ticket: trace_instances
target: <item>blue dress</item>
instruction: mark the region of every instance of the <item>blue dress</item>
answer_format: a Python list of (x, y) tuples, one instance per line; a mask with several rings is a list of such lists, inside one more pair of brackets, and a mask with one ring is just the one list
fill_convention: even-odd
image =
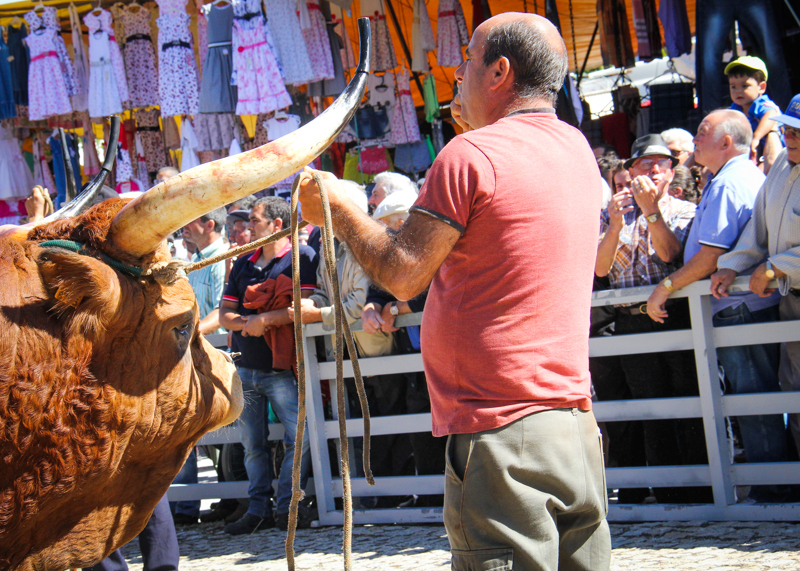
[(0, 119), (4, 119), (16, 117), (16, 108), (14, 100), (14, 93), (12, 79), (11, 69), (9, 61), (9, 50), (3, 39), (2, 33), (0, 33)]

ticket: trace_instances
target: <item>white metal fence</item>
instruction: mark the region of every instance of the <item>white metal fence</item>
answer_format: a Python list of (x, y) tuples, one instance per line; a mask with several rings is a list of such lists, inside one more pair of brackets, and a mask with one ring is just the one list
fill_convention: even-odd
[[(700, 397), (596, 402), (593, 411), (600, 422), (689, 418), (703, 418), (709, 465), (612, 468), (607, 470), (607, 487), (713, 486), (714, 503), (698, 505), (643, 504), (610, 506), (609, 521), (717, 520), (800, 520), (800, 504), (737, 504), (733, 487), (760, 484), (800, 484), (800, 463), (732, 464), (727, 440), (726, 417), (800, 412), (800, 392), (723, 395), (719, 384), (716, 348), (800, 340), (800, 328), (797, 321), (713, 328), (709, 284), (706, 280), (691, 285), (671, 296), (688, 298), (693, 329), (595, 338), (590, 339), (590, 356), (624, 355), (681, 350), (694, 350)], [(338, 421), (325, 419), (320, 383), (328, 381), (336, 414), (335, 363), (317, 362), (315, 338), (333, 333), (318, 324), (304, 326), (305, 344), (308, 424), (315, 481), (309, 483), (308, 490), (316, 489), (320, 523), (324, 525), (342, 525), (342, 512), (336, 509), (335, 499), (342, 496), (341, 478), (333, 477), (328, 441), (338, 441)], [(444, 493), (444, 475), (375, 478), (376, 486), (368, 486), (363, 478), (352, 478), (352, 496), (406, 496)], [(354, 514), (354, 523), (441, 522), (441, 508), (357, 509)], [(216, 484), (172, 485), (169, 494), (170, 500), (208, 498), (247, 497), (247, 481)], [(421, 355), (414, 354), (360, 359), (363, 376), (423, 371)], [(430, 428), (429, 413), (372, 418), (372, 435), (420, 432), (422, 427)], [(645, 303), (653, 286), (595, 292), (592, 306)], [(239, 441), (238, 429), (234, 426), (204, 436), (201, 445)], [(348, 437), (363, 436), (362, 419), (347, 420)], [(397, 326), (419, 325), (422, 314), (398, 316)], [(747, 291), (748, 277), (737, 279), (730, 291)], [(281, 425), (270, 425), (270, 440), (283, 438)], [(345, 361), (345, 377), (352, 376), (352, 367)], [(360, 330), (359, 321), (350, 328)]]

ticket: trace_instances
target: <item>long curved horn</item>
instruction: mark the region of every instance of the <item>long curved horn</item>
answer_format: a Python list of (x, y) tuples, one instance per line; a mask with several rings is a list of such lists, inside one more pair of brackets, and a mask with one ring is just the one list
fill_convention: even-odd
[(138, 258), (154, 251), (167, 236), (191, 221), (215, 209), (266, 188), (298, 171), (318, 156), (333, 142), (353, 116), (365, 91), (369, 72), (370, 38), (368, 18), (359, 18), (360, 60), (355, 75), (345, 90), (330, 107), (311, 122), (288, 135), (248, 152), (200, 165), (167, 180), (130, 202), (117, 214), (112, 223), (109, 238), (116, 249)]
[(112, 115), (109, 138), (102, 167), (100, 171), (82, 190), (80, 194), (59, 210), (41, 221), (43, 223), (79, 215), (90, 207), (101, 189), (113, 166), (116, 155), (121, 123), (120, 117)]

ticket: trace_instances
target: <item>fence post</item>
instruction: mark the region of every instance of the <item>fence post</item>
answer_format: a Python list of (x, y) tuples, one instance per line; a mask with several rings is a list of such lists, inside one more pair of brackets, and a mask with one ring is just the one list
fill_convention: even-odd
[(704, 295), (693, 293), (689, 297), (692, 332), (705, 437), (715, 506), (724, 510), (727, 506), (735, 503), (735, 499), (730, 460), (728, 456), (727, 433), (722, 402), (722, 392), (719, 382), (719, 374), (714, 337), (710, 294)]

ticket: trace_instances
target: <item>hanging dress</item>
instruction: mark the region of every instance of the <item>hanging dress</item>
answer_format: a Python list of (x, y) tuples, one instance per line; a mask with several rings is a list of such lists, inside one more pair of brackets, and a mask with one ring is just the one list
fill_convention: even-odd
[(0, 119), (16, 117), (16, 106), (14, 100), (14, 95), (11, 70), (9, 59), (9, 51), (3, 39), (2, 33), (0, 30)]
[(342, 44), (341, 39), (334, 30), (334, 25), (332, 22), (327, 25), (330, 50), (333, 62), (334, 75), (334, 79), (328, 79), (315, 83), (309, 84), (308, 96), (337, 96), (343, 92), (346, 86), (346, 82), (343, 65), (341, 60)]
[(136, 110), (135, 115), (137, 126), (137, 133), (141, 139), (144, 150), (145, 161), (150, 178), (154, 178), (159, 169), (169, 164), (165, 153), (163, 137), (159, 127), (159, 117), (160, 113), (158, 109), (151, 109), (147, 110)]
[(51, 116), (71, 113), (72, 109), (66, 85), (55, 47), (56, 31), (42, 27), (34, 31), (25, 38), (30, 51), (31, 60), (29, 69), (28, 88), (29, 119), (33, 121), (45, 119)]
[(424, 0), (413, 0), (412, 46), (412, 60), (411, 67), (412, 71), (423, 73), (428, 73), (430, 69), (427, 56), (428, 52), (436, 50), (436, 42), (427, 8)]
[(21, 106), (28, 106), (28, 80), (30, 61), (29, 47), (22, 41), (29, 34), (24, 23), (17, 27), (9, 25), (7, 29), (9, 56), (10, 62), (14, 100), (15, 104)]
[(324, 17), (319, 4), (309, 0), (305, 5), (308, 17), (308, 25), (302, 29), (312, 67), (317, 80), (329, 80), (335, 78), (330, 42)]
[(358, 62), (353, 52), (352, 45), (343, 20), (343, 9), (342, 11), (342, 16), (337, 18), (336, 14), (331, 15), (332, 22), (334, 23), (334, 30), (341, 40), (342, 45), (341, 52), (341, 59), (344, 69), (350, 69), (356, 66)]
[(161, 12), (157, 20), (159, 48), (159, 92), (162, 117), (170, 117), (178, 115), (195, 115), (198, 111), (198, 77), (195, 56), (192, 47), (192, 35), (189, 28), (190, 18), (186, 11), (186, 0), (157, 0)]
[(397, 103), (391, 118), (391, 128), (390, 139), (393, 144), (397, 145), (417, 142), (421, 140), (419, 126), (416, 111), (410, 89), (410, 77), (407, 70), (403, 69), (396, 74), (397, 84)]
[(385, 71), (393, 69), (397, 66), (397, 61), (386, 21), (386, 15), (377, 10), (369, 17), (371, 31), (372, 45), (371, 57), (372, 71)]
[(181, 158), (180, 171), (184, 172), (201, 164), (197, 155), (196, 150), (199, 144), (192, 125), (191, 121), (187, 119), (181, 123)]
[(235, 111), (237, 100), (237, 85), (231, 85), (231, 79), (233, 67), (232, 41), (233, 27), (233, 8), (230, 4), (223, 7), (211, 4), (204, 7), (208, 20), (208, 50), (203, 61), (203, 70), (199, 98), (199, 113), (231, 113)]
[(290, 85), (298, 85), (316, 81), (320, 79), (314, 72), (296, 10), (296, 3), (292, 0), (264, 0), (269, 17), (267, 22), (269, 30), (274, 41), (275, 55), (282, 70), (285, 84)]
[(440, 0), (438, 10), (437, 63), (444, 67), (460, 66), (463, 61), (462, 46), (467, 46), (470, 41), (462, 8), (459, 0)]
[(271, 112), (291, 105), (292, 101), (279, 73), (277, 63), (264, 38), (264, 26), (257, 26), (246, 29), (238, 20), (234, 22), (234, 66), (237, 71), (238, 97), (236, 115), (247, 115)]
[(77, 93), (72, 98), (72, 106), (75, 111), (86, 111), (88, 108), (88, 100), (90, 68), (82, 35), (80, 17), (74, 4), (70, 3), (68, 7), (68, 11), (70, 22), (73, 56), (73, 63), (74, 67)]
[(33, 11), (25, 14), (24, 18), (28, 23), (31, 30), (36, 30), (44, 27), (54, 31), (54, 36), (53, 45), (59, 61), (61, 72), (64, 77), (65, 84), (67, 89), (68, 95), (73, 96), (79, 94), (74, 68), (64, 41), (60, 34), (61, 29), (56, 8), (50, 6), (45, 7), (40, 15)]
[(158, 78), (155, 55), (151, 34), (151, 11), (147, 8), (134, 3), (118, 11), (119, 17), (124, 27), (125, 39), (124, 59), (127, 82), (130, 95), (130, 107), (134, 109), (145, 107), (159, 105), (158, 88)]
[(32, 173), (22, 155), (18, 142), (9, 131), (0, 125), (0, 200), (13, 200), (25, 198), (30, 195), (31, 190), (34, 185)]
[(90, 11), (83, 19), (89, 30), (89, 57), (91, 65), (89, 99), (88, 111), (91, 117), (105, 117), (123, 112), (123, 102), (128, 100), (129, 96), (122, 57), (113, 34), (112, 17), (110, 12), (103, 10), (98, 14)]

